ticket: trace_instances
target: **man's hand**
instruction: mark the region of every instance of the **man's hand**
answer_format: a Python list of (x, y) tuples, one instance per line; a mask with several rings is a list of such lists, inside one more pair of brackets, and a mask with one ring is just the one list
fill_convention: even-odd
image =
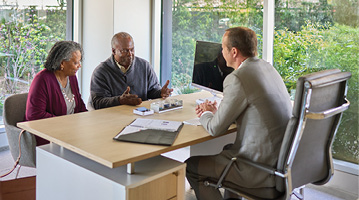
[(142, 102), (141, 98), (138, 98), (138, 96), (134, 94), (130, 94), (129, 91), (130, 93), (130, 87), (128, 86), (126, 90), (119, 98), (120, 104), (123, 105), (138, 105), (142, 103)]
[(162, 98), (166, 98), (170, 96), (173, 90), (174, 89), (169, 89), (168, 86), (170, 81), (168, 79), (163, 87), (162, 86), (161, 92), (161, 96)]
[(206, 101), (196, 106), (195, 110), (198, 117), (200, 117), (201, 116), (203, 112), (208, 111), (212, 112), (214, 114), (217, 110), (217, 103), (216, 101), (212, 102), (207, 100)]

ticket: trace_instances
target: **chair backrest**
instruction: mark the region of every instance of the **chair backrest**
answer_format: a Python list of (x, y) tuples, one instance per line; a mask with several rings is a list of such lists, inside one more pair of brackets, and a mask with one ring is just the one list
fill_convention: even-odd
[(343, 111), (349, 107), (349, 102), (346, 101), (347, 80), (351, 77), (351, 72), (342, 72), (336, 68), (332, 70), (326, 70), (306, 75), (298, 79), (292, 117), (288, 124), (281, 147), (277, 168), (278, 170), (288, 174), (287, 178), (283, 179), (277, 179), (277, 190), (282, 192), (286, 191), (289, 196), (293, 189), (310, 183), (319, 184), (323, 184), (329, 181), (334, 172), (332, 163), (331, 146), (335, 136)]
[[(22, 129), (16, 127), (16, 123), (24, 121), (25, 114), (26, 110), (26, 105), (27, 97), (28, 93), (24, 93), (20, 94), (15, 94), (10, 96), (5, 99), (3, 113), (3, 118), (6, 132), (9, 144), (10, 151), (14, 160), (18, 159), (19, 151), (19, 135)], [(27, 132), (24, 132), (21, 137), (21, 157), (19, 163), (20, 165), (25, 166), (32, 167), (36, 167), (36, 141), (35, 136)]]

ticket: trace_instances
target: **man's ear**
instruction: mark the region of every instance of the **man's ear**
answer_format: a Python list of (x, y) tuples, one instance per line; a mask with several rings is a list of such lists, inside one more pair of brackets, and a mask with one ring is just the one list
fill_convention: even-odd
[(112, 48), (112, 54), (115, 55), (116, 53), (116, 49)]
[(231, 51), (233, 58), (237, 57), (239, 53), (239, 50), (237, 48), (233, 47), (232, 46)]

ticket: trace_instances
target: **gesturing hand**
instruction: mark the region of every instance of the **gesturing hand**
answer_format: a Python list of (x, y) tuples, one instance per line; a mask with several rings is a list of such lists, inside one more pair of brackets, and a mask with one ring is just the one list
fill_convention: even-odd
[(138, 96), (134, 94), (130, 94), (129, 91), (130, 93), (130, 87), (128, 86), (126, 90), (119, 98), (120, 104), (123, 105), (138, 105), (142, 103), (142, 102), (141, 98), (138, 98)]
[(173, 90), (174, 89), (169, 89), (168, 86), (170, 82), (168, 79), (163, 87), (162, 86), (161, 92), (161, 96), (162, 98), (166, 98), (170, 96)]

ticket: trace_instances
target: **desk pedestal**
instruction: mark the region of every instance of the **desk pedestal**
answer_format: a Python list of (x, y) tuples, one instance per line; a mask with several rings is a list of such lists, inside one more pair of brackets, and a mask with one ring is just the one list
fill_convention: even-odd
[(111, 169), (57, 145), (53, 144), (49, 144), (37, 148), (37, 167), (36, 194), (37, 200), (45, 200), (49, 199), (56, 200), (87, 199), (85, 200), (112, 199), (136, 200), (147, 199), (184, 199), (185, 184), (185, 164), (165, 157), (159, 156), (136, 162), (136, 173), (131, 175), (126, 173), (126, 166)]

